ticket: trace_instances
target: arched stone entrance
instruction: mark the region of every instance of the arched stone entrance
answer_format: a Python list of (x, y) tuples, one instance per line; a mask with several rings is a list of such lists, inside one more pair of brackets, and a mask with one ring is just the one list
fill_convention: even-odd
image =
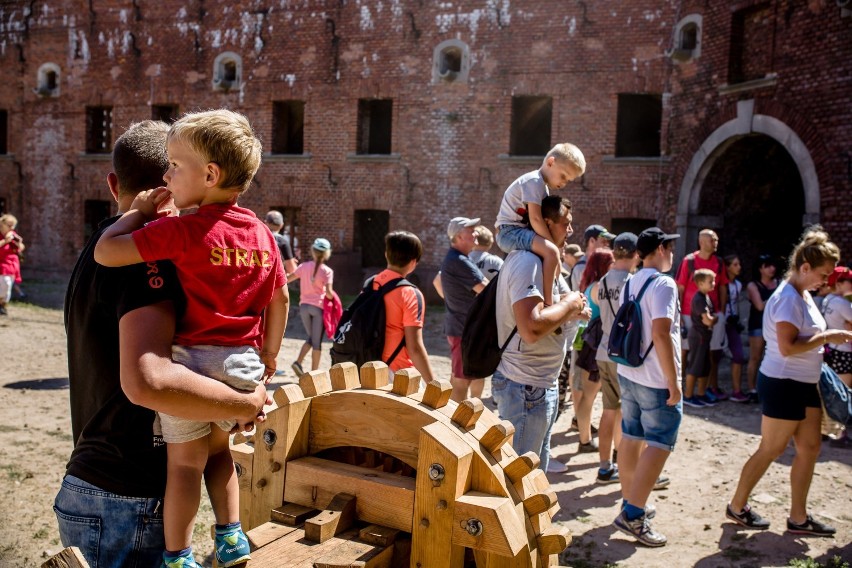
[(769, 116), (754, 114), (754, 101), (740, 101), (737, 106), (737, 118), (722, 125), (706, 139), (693, 158), (682, 182), (678, 205), (677, 229), (684, 237), (679, 240), (677, 254), (681, 256), (697, 247), (697, 232), (704, 227), (715, 228), (721, 237), (720, 253), (736, 252), (743, 257), (745, 280), (752, 278), (749, 269), (755, 256), (763, 251), (785, 258), (805, 226), (818, 222), (820, 211), (819, 184), (810, 152), (795, 132), (779, 120)]

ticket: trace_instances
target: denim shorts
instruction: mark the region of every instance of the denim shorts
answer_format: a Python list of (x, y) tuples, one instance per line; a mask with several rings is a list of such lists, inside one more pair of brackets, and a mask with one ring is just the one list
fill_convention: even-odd
[(165, 548), (162, 512), (162, 498), (126, 497), (104, 491), (93, 485), (73, 476), (66, 476), (53, 504), (63, 547), (77, 546), (91, 568), (149, 568), (162, 565), (162, 555)]
[(763, 337), (763, 333), (762, 328), (758, 328), (754, 329), (749, 329), (748, 332), (748, 336), (751, 337)]
[(622, 397), (622, 432), (624, 437), (637, 440), (644, 440), (648, 445), (668, 451), (673, 451), (677, 438), (679, 428), (682, 418), (682, 400), (674, 406), (669, 406), (665, 403), (669, 397), (668, 389), (653, 388), (641, 385), (620, 375), (618, 376)]
[(522, 250), (531, 251), (535, 233), (531, 228), (525, 226), (511, 225), (503, 225), (498, 228), (498, 232), (495, 239), (498, 246), (503, 252), (508, 253), (514, 250)]
[(499, 417), (512, 423), (515, 428), (513, 446), (519, 456), (531, 450), (540, 456), (540, 468), (546, 471), (550, 456), (550, 443), (551, 431), (557, 417), (558, 401), (558, 386), (547, 388), (535, 387), (518, 383), (507, 378), (496, 370), (491, 379), (492, 397), (497, 404)]

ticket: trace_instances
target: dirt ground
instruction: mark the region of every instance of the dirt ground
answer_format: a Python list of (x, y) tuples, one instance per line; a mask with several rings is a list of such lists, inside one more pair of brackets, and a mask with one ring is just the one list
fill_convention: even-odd
[[(669, 538), (669, 545), (659, 550), (640, 547), (612, 528), (620, 495), (618, 485), (595, 486), (597, 454), (578, 454), (578, 434), (568, 430), (572, 411), (561, 414), (553, 437), (554, 454), (569, 465), (568, 473), (548, 475), (562, 507), (555, 521), (569, 526), (575, 540), (562, 556), (562, 565), (580, 567), (607, 566), (673, 567), (786, 566), (792, 558), (813, 558), (824, 564), (836, 556), (852, 562), (852, 452), (825, 446), (816, 468), (809, 500), (810, 510), (839, 529), (834, 539), (797, 538), (783, 532), (789, 499), (789, 471), (793, 452), (791, 447), (759, 483), (752, 498), (755, 508), (772, 521), (771, 531), (743, 532), (724, 519), (724, 507), (731, 495), (742, 464), (757, 445), (760, 414), (757, 406), (726, 402), (712, 409), (686, 409), (676, 450), (667, 463), (665, 472), (672, 480), (670, 487), (651, 495), (659, 511), (654, 525)], [(26, 289), (35, 305), (12, 303), (7, 317), (0, 319), (0, 342), (5, 353), (0, 371), (0, 483), (3, 488), (0, 521), (7, 535), (0, 543), (0, 567), (40, 565), (43, 559), (61, 549), (52, 505), (71, 447), (65, 338), (61, 308), (64, 282), (29, 282)], [(437, 375), (449, 378), (448, 346), (440, 333), (440, 308), (432, 307), (427, 316), (426, 341)], [(279, 364), (287, 370), (305, 335), (297, 318), (292, 317)], [(208, 558), (213, 546), (208, 537), (212, 515), (205, 499), (196, 530), (195, 550)], [(595, 410), (595, 422), (600, 412), (599, 400)], [(491, 407), (487, 389), (485, 403)]]

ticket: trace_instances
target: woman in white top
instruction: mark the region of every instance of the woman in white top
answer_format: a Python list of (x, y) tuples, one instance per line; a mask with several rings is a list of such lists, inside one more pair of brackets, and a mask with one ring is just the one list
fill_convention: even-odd
[[(852, 330), (852, 270), (846, 267), (837, 267), (827, 281), (829, 292), (825, 297), (821, 307), (821, 311), (829, 328)], [(833, 369), (847, 386), (852, 386), (852, 343), (844, 344), (830, 344), (826, 346), (824, 357), (825, 363)], [(848, 429), (843, 429), (836, 439), (830, 442), (831, 446), (850, 448), (852, 444)]]
[(761, 438), (759, 447), (743, 467), (736, 491), (726, 511), (726, 517), (748, 528), (768, 529), (769, 523), (750, 508), (747, 502), (751, 492), (774, 460), (781, 456), (792, 438), (795, 443), (796, 453), (791, 468), (791, 503), (787, 526), (788, 531), (795, 534), (830, 536), (836, 532), (834, 528), (813, 519), (807, 512), (807, 495), (820, 449), (821, 403), (817, 387), (821, 370), (823, 346), (828, 343), (847, 344), (852, 340), (852, 331), (826, 329), (826, 323), (808, 291), (826, 282), (840, 258), (839, 249), (819, 226), (808, 230), (791, 254), (789, 272), (765, 305), (763, 327), (766, 351), (758, 376), (758, 390), (762, 409)]

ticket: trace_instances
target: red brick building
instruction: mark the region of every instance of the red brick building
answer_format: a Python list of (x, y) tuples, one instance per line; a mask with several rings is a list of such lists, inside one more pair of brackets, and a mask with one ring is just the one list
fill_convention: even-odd
[(382, 237), (387, 230), (412, 229), (428, 249), (417, 275), (428, 283), (446, 249), (445, 224), (457, 214), (493, 221), (504, 189), (515, 177), (538, 166), (543, 154), (555, 142), (570, 141), (580, 145), (589, 161), (586, 177), (568, 187), (578, 236), (593, 221), (619, 231), (657, 224), (686, 234), (681, 253), (703, 226), (716, 227), (722, 237), (721, 252), (739, 250), (747, 260), (764, 251), (785, 255), (805, 224), (820, 221), (845, 250), (852, 246), (852, 19), (842, 0), (640, 1), (626, 3), (496, 0), (425, 2), (410, 0), (28, 0), (0, 2), (0, 66), (9, 77), (0, 83), (0, 208), (15, 214), (29, 246), (24, 270), (68, 271), (97, 222), (115, 212), (105, 184), (112, 141), (133, 121), (222, 106), (246, 113), (264, 142), (265, 158), (255, 184), (240, 202), (260, 213), (271, 207), (282, 209), (301, 248), (319, 235), (332, 241), (339, 283), (352, 290), (363, 271), (383, 262)]

